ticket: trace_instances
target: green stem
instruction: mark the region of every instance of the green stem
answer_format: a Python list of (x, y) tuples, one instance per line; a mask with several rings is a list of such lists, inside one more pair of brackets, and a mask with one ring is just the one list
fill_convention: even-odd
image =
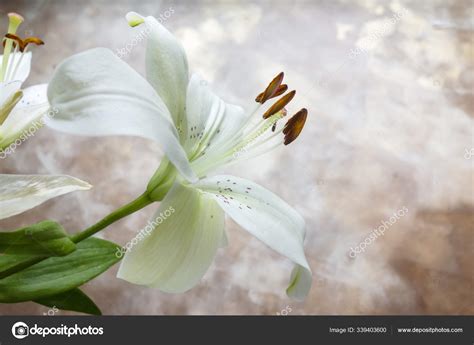
[(83, 240), (91, 236), (117, 221), (147, 206), (153, 202), (149, 197), (147, 193), (145, 193), (128, 204), (116, 210), (107, 216), (97, 223), (86, 229), (76, 234), (71, 236), (71, 240), (75, 243), (81, 242)]
[[(74, 235), (70, 236), (71, 240), (75, 243), (79, 243), (89, 237), (102, 230), (113, 223), (145, 207), (154, 202), (148, 197), (148, 193), (144, 193), (140, 197), (116, 210), (95, 224), (88, 228)], [(32, 257), (1, 273), (0, 274), (0, 279), (2, 279), (36, 264), (48, 258), (48, 257), (41, 256), (39, 257)]]

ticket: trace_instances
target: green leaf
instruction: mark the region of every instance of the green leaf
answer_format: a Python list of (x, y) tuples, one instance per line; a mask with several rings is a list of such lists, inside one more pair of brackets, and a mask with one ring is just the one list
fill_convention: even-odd
[(35, 300), (59, 294), (75, 288), (89, 281), (105, 271), (121, 259), (115, 253), (121, 248), (114, 243), (96, 238), (89, 238), (77, 244), (76, 250), (67, 256), (59, 257), (50, 257), (22, 271), (9, 276), (0, 280), (0, 303), (13, 303), (25, 301)]
[(40, 261), (46, 257), (42, 256), (20, 255), (0, 255), (0, 280), (6, 277), (24, 269)]
[(71, 240), (66, 232), (61, 225), (55, 222), (47, 220), (12, 232), (0, 232), (0, 253), (8, 254), (23, 255), (54, 256), (63, 256), (75, 251), (76, 245)]
[(34, 302), (53, 308), (57, 308), (63, 310), (75, 311), (87, 314), (94, 315), (102, 315), (101, 311), (93, 301), (83, 292), (80, 289), (76, 288), (69, 291), (64, 292), (56, 295), (35, 300)]

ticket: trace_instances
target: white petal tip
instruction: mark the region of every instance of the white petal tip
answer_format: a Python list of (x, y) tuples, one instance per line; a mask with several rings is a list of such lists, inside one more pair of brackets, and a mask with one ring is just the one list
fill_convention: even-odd
[(85, 190), (89, 190), (93, 188), (93, 186), (85, 182), (83, 182), (82, 189)]
[(90, 184), (84, 181), (74, 177), (68, 176), (69, 177), (75, 181), (78, 188), (78, 190), (89, 190), (93, 188), (94, 187)]
[(135, 12), (128, 12), (126, 15), (126, 19), (128, 23), (131, 27), (134, 27), (139, 25), (145, 22), (145, 18), (137, 13)]
[(288, 288), (286, 291), (287, 296), (292, 299), (300, 302), (304, 301), (306, 299), (307, 295), (300, 295), (296, 293), (293, 289)]
[(312, 275), (310, 270), (306, 268), (299, 265), (295, 265), (291, 275), (289, 287), (287, 288), (286, 292), (289, 297), (296, 300), (301, 301), (305, 300), (311, 288), (312, 282)]

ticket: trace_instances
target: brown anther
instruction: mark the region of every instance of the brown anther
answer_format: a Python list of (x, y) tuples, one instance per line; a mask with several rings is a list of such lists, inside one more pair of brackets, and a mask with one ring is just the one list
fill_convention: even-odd
[(281, 110), (292, 100), (296, 93), (295, 89), (287, 94), (282, 97), (274, 104), (263, 114), (263, 118), (266, 119), (271, 116), (275, 114)]
[[(288, 87), (286, 84), (281, 84), (276, 90), (272, 96), (267, 99), (269, 99), (282, 95), (283, 93), (287, 91)], [(263, 98), (264, 93), (262, 92), (257, 96), (256, 101), (261, 103), (263, 104), (262, 100)]]
[(260, 103), (262, 104), (266, 102), (269, 98), (275, 97), (275, 93), (277, 92), (279, 87), (280, 87), (284, 77), (284, 73), (280, 72), (269, 84), (265, 90), (256, 97), (255, 101)]
[(28, 44), (32, 43), (36, 45), (44, 45), (44, 41), (43, 41), (37, 37), (29, 37), (24, 40), (25, 46), (25, 48)]
[[(3, 47), (4, 48), (5, 48), (7, 40), (5, 39), (7, 38), (4, 38), (2, 43)], [(13, 41), (12, 44), (13, 48), (16, 48), (17, 44), (16, 41)]]
[(307, 115), (307, 109), (304, 108), (299, 111), (291, 118), (287, 121), (283, 130), (283, 134), (285, 135), (284, 140), (284, 145), (287, 145), (294, 141), (300, 134), (303, 128), (306, 121)]
[(23, 42), (21, 38), (13, 34), (7, 33), (4, 37), (12, 40), (20, 46), (20, 50), (22, 51), (23, 47)]
[(287, 91), (288, 89), (288, 85), (284, 84), (280, 85), (274, 93), (271, 98), (280, 96), (281, 95)]
[[(24, 52), (24, 51), (28, 45), (28, 44), (32, 43), (38, 45), (43, 45), (44, 43), (42, 40), (36, 37), (29, 37), (23, 40), (18, 36), (13, 34), (9, 33), (5, 35), (5, 38), (13, 40), (17, 44), (18, 44), (20, 52)], [(5, 40), (4, 43), (5, 45)]]

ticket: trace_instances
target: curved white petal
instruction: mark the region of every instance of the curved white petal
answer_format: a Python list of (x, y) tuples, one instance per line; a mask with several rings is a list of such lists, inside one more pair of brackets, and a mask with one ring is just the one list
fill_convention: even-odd
[(312, 275), (311, 271), (307, 268), (296, 264), (291, 274), (289, 285), (286, 291), (288, 296), (295, 299), (300, 300), (304, 300), (308, 294), (311, 288), (312, 282)]
[(200, 147), (207, 147), (213, 135), (216, 133), (218, 125), (223, 121), (225, 110), (225, 103), (210, 90), (206, 82), (197, 75), (193, 74), (188, 85), (187, 91), (186, 108), (186, 128), (184, 128), (185, 134), (184, 146), (187, 152), (189, 157), (193, 157)]
[[(13, 81), (19, 81), (22, 83), (27, 79), (30, 73), (31, 66), (32, 52), (27, 52), (25, 53), (11, 53), (9, 57), (9, 64), (7, 74), (8, 79), (6, 80)], [(0, 61), (4, 60), (3, 59), (3, 55), (0, 55)]]
[(232, 176), (222, 175), (201, 180), (193, 186), (213, 196), (225, 212), (237, 223), (277, 252), (287, 257), (299, 267), (293, 272), (289, 287), (287, 291), (290, 296), (301, 299), (308, 293), (311, 285), (311, 270), (304, 254), (305, 223), (303, 218), (290, 206), (273, 193), (250, 181)]
[(242, 108), (238, 106), (226, 103), (213, 93), (207, 85), (207, 83), (195, 74), (191, 78), (188, 86), (186, 107), (187, 125), (187, 136), (184, 144), (189, 157), (194, 161), (193, 166), (200, 168), (217, 161), (222, 153), (231, 146), (229, 142), (240, 138), (239, 132), (247, 118)]
[[(125, 256), (122, 262), (117, 276), (132, 283), (156, 287), (165, 292), (180, 293), (188, 290), (198, 283), (209, 267), (223, 239), (224, 223), (224, 213), (214, 199), (191, 187), (185, 187), (177, 182), (173, 187), (163, 201), (154, 219), (156, 228), (146, 237), (144, 230), (136, 237)], [(168, 213), (168, 217), (164, 217)]]
[(18, 80), (16, 81), (4, 82), (0, 82), (0, 107), (6, 106), (5, 105), (5, 103), (12, 97), (14, 93), (20, 90), (22, 83), (22, 82)]
[(57, 176), (49, 175), (3, 175), (0, 175), (0, 219), (6, 218), (16, 215), (34, 207), (50, 199), (73, 191), (90, 189), (91, 185), (74, 177), (62, 175)]
[(47, 113), (48, 113), (49, 105), (46, 94), (47, 88), (47, 84), (38, 85), (32, 86), (23, 90), (23, 96), (10, 113), (3, 124), (0, 127), (0, 148), (4, 148), (20, 136), (26, 131), (29, 135), (33, 135), (38, 129), (44, 125), (44, 120), (40, 118)]
[(241, 140), (241, 131), (243, 124), (249, 120), (242, 107), (228, 103), (225, 103), (225, 109), (224, 118), (219, 128), (217, 133), (215, 134), (211, 143), (209, 153), (212, 153), (221, 149), (223, 144), (232, 139), (237, 140)]
[[(224, 106), (223, 116), (216, 129), (212, 128), (209, 136), (209, 140), (200, 144), (203, 149), (200, 154), (192, 164), (193, 169), (199, 176), (203, 176), (214, 169), (227, 163), (230, 159), (236, 155), (234, 148), (242, 139), (242, 130), (243, 124), (247, 119), (242, 108), (238, 106), (226, 103)], [(207, 123), (211, 123), (210, 118)]]
[(138, 136), (154, 140), (161, 144), (165, 153), (183, 176), (190, 180), (194, 180), (194, 174), (191, 169), (184, 151), (180, 145), (176, 131), (167, 108), (151, 85), (129, 66), (113, 54), (110, 50), (103, 48), (97, 48), (73, 56), (67, 59), (57, 68), (49, 85), (48, 96), (52, 109), (57, 110), (57, 115), (52, 119), (48, 119), (47, 125), (57, 130), (75, 134), (95, 136), (116, 135), (127, 135)]
[(186, 89), (188, 82), (188, 65), (186, 55), (184, 49), (177, 39), (162, 25), (153, 16), (143, 17), (136, 13), (130, 12), (127, 16), (128, 20), (136, 21), (137, 18), (143, 18), (146, 26), (146, 33), (148, 38), (146, 56), (146, 71), (147, 79), (159, 94), (168, 108), (173, 118), (175, 124), (179, 126), (179, 120), (183, 118), (186, 98)]

